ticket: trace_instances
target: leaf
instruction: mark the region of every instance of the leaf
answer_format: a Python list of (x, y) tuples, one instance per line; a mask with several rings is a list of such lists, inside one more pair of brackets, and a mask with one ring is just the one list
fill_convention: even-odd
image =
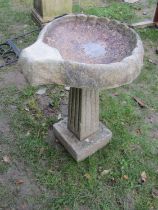
[(144, 170), (141, 174), (141, 183), (145, 183), (147, 180), (147, 176), (145, 171)]
[(111, 184), (112, 186), (116, 184), (116, 181), (114, 177), (112, 177), (111, 180)]
[(28, 107), (25, 107), (24, 110), (28, 112), (30, 111)]
[(105, 170), (101, 172), (101, 176), (107, 175), (111, 170), (110, 168), (109, 170)]
[(157, 63), (151, 59), (149, 59), (149, 62), (155, 65), (157, 65)]
[(62, 114), (60, 113), (57, 118), (58, 120), (62, 119)]
[(116, 92), (111, 95), (113, 96), (118, 96), (120, 95)]
[(39, 153), (39, 155), (43, 155), (45, 151), (45, 148), (43, 147), (41, 147)]
[(154, 188), (152, 190), (152, 195), (154, 198), (158, 198), (158, 189)]
[(24, 183), (24, 181), (20, 179), (18, 180), (16, 180), (16, 185), (20, 185)]
[(43, 88), (39, 89), (36, 93), (38, 95), (44, 95), (46, 92), (47, 88)]
[(142, 135), (141, 129), (137, 128), (139, 129), (136, 129), (136, 134), (138, 135)]
[(145, 108), (146, 106), (144, 102), (145, 101), (143, 101), (137, 97), (133, 97), (133, 98), (138, 104), (141, 108)]
[(65, 90), (68, 91), (70, 90), (70, 87), (66, 86), (65, 85)]
[(27, 131), (26, 136), (30, 136), (30, 131)]
[(10, 157), (6, 155), (3, 157), (3, 161), (6, 163), (10, 163), (11, 161)]
[(128, 175), (124, 175), (123, 178), (124, 180), (128, 180)]
[(92, 179), (91, 178), (91, 175), (87, 173), (83, 176), (88, 180)]

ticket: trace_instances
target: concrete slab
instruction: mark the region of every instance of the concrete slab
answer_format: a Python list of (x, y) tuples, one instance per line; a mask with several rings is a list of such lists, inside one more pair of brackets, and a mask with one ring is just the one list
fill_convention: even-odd
[(130, 26), (133, 28), (144, 28), (152, 26), (154, 26), (154, 22), (151, 20), (146, 20), (146, 21), (135, 23)]
[(140, 0), (124, 0), (125, 3), (135, 3), (139, 1)]
[(77, 162), (81, 161), (85, 159), (89, 156), (93, 154), (98, 150), (102, 148), (109, 143), (109, 142), (112, 137), (112, 133), (108, 128), (107, 130), (106, 126), (101, 123), (100, 122), (99, 130), (94, 134), (82, 141), (79, 141), (77, 137), (70, 131), (68, 130), (67, 125), (67, 118), (65, 118), (65, 119), (55, 124), (54, 123), (53, 130), (55, 136), (63, 145), (69, 152), (72, 156)]

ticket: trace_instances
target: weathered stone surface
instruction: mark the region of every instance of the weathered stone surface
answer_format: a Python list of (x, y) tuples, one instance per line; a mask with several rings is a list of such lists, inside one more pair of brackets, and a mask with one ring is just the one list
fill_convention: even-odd
[(99, 92), (98, 90), (90, 89), (86, 89), (72, 88), (70, 89), (69, 98), (69, 104), (68, 123), (68, 127), (76, 136), (79, 140), (83, 140), (96, 132), (99, 128)]
[[(103, 124), (99, 123), (99, 89), (103, 88), (107, 89), (121, 86), (132, 82), (140, 73), (143, 62), (144, 49), (141, 40), (134, 30), (125, 25), (118, 22), (110, 20), (106, 18), (99, 18), (95, 16), (79, 15), (68, 15), (57, 19), (45, 26), (40, 34), (36, 43), (22, 51), (19, 61), (22, 66), (23, 73), (30, 83), (34, 85), (48, 84), (55, 83), (70, 86), (69, 105), (69, 110), (68, 123), (66, 119), (54, 125), (54, 134), (77, 161), (83, 160), (107, 144), (113, 135)], [(82, 55), (82, 49), (78, 50), (84, 42), (89, 41), (89, 38), (91, 42), (83, 53), (88, 51), (88, 55)], [(101, 57), (94, 60), (88, 57), (98, 52)], [(104, 53), (105, 47), (107, 52), (110, 56), (109, 57)], [(99, 43), (92, 44), (96, 39)], [(87, 56), (85, 60), (84, 56)]]
[(53, 126), (54, 128), (54, 133), (55, 135), (58, 139), (69, 152), (77, 162), (81, 161), (85, 159), (89, 156), (95, 153), (95, 152), (103, 147), (108, 144), (112, 136), (112, 135), (111, 131), (106, 128), (102, 123), (100, 123), (99, 130), (94, 134), (87, 138), (83, 141), (79, 141), (77, 137), (71, 132), (69, 130), (67, 127), (67, 119), (64, 119), (64, 120), (57, 123)]
[[(134, 30), (116, 21), (112, 21), (105, 18), (99, 18), (95, 16), (79, 15), (68, 15), (53, 21), (44, 27), (38, 38), (37, 42), (22, 51), (19, 61), (21, 63), (24, 74), (30, 83), (34, 85), (57, 83), (58, 84), (64, 84), (72, 87), (81, 88), (107, 88), (105, 89), (118, 87), (122, 85), (131, 83), (140, 73), (143, 62), (143, 58), (144, 52), (142, 43), (139, 37)], [(99, 24), (104, 27), (118, 31), (121, 34), (129, 38), (131, 44), (128, 46), (131, 50), (130, 55), (126, 56), (119, 62), (115, 62), (107, 64), (89, 64), (77, 62), (70, 60), (64, 60), (61, 55), (58, 49), (49, 46), (48, 44), (44, 43), (44, 38), (49, 36), (57, 26), (61, 24), (65, 24), (71, 21), (76, 21), (78, 24), (85, 21), (93, 25)]]
[(126, 28), (122, 30), (121, 25), (118, 30), (118, 24), (112, 22), (112, 21), (108, 22), (105, 18), (103, 22), (101, 20), (96, 18), (88, 17), (87, 20), (77, 18), (79, 19), (69, 20), (69, 21), (54, 25), (52, 27), (46, 34), (44, 37), (43, 42), (54, 48), (58, 49), (61, 55), (64, 60), (68, 60), (80, 63), (91, 64), (107, 64), (120, 62), (124, 58), (129, 56), (135, 47), (136, 39), (133, 33), (129, 32)]

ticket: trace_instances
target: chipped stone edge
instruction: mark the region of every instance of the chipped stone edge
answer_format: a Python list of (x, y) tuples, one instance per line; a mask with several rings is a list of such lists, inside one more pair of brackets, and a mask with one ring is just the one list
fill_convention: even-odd
[[(79, 14), (77, 15), (67, 15), (63, 17), (57, 19), (51, 22), (44, 27), (41, 32), (37, 40), (34, 44), (27, 48), (23, 50), (20, 56), (19, 62), (22, 67), (22, 71), (29, 82), (33, 85), (38, 85), (55, 83), (60, 84), (68, 85), (72, 87), (81, 88), (105, 88), (107, 89), (119, 87), (119, 86), (131, 83), (140, 74), (143, 64), (144, 50), (142, 42), (138, 34), (134, 30), (130, 28), (125, 24), (120, 23), (119, 21), (111, 20), (107, 18), (100, 18), (92, 15), (88, 16), (88, 15)], [(122, 25), (129, 30), (135, 35), (137, 42), (136, 46), (132, 52), (130, 56), (124, 58), (122, 61), (108, 64), (88, 64), (75, 62), (68, 60), (64, 60), (57, 49), (49, 46), (42, 41), (47, 32), (52, 29), (52, 27), (61, 22), (66, 21), (75, 20), (77, 19), (83, 21), (92, 21), (94, 24), (98, 21), (102, 21), (109, 22)]]

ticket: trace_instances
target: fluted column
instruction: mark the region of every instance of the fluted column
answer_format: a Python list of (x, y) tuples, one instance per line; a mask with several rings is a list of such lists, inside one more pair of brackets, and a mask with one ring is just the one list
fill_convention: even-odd
[(99, 128), (99, 92), (98, 90), (90, 89), (70, 88), (69, 99), (68, 121), (68, 129), (75, 134), (76, 137), (81, 141), (95, 133)]

